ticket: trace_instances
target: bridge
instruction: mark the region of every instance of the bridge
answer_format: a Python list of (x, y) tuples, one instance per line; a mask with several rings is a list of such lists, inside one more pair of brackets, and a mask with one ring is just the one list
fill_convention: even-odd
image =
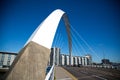
[[(19, 54), (14, 61), (8, 72), (6, 74), (3, 79), (6, 80), (44, 80), (46, 76), (46, 70), (50, 54), (50, 51), (55, 34), (57, 28), (60, 20), (62, 18), (64, 19), (68, 36), (69, 48), (69, 52), (71, 57), (71, 48), (72, 50), (71, 46), (72, 46), (71, 42), (70, 27), (69, 22), (67, 16), (65, 12), (59, 9), (58, 9), (54, 11), (38, 26), (38, 27), (33, 33), (24, 46), (19, 53)], [(54, 75), (54, 64), (53, 64), (51, 69), (53, 70), (50, 70), (52, 75)], [(71, 61), (71, 58), (70, 59)]]
[[(98, 75), (93, 74), (88, 72), (89, 70), (89, 68), (85, 68), (86, 71), (82, 71), (83, 67), (81, 70), (77, 67), (71, 67), (72, 65), (72, 40), (71, 35), (75, 35), (72, 33), (71, 34), (71, 30), (75, 30), (70, 24), (66, 13), (63, 11), (59, 9), (58, 9), (54, 11), (38, 26), (38, 27), (33, 33), (24, 46), (20, 51), (18, 55), (15, 59), (12, 65), (9, 70), (5, 75), (3, 78), (3, 80), (55, 80), (53, 79), (60, 80), (83, 80), (83, 79), (85, 80), (85, 77), (87, 77), (86, 80), (89, 78), (95, 80), (93, 79), (100, 80), (106, 80), (108, 79), (100, 76), (103, 75), (104, 72)], [(61, 67), (57, 66), (57, 68), (54, 63), (55, 62), (54, 56), (53, 59), (53, 64), (50, 66), (48, 66), (49, 59), (50, 55), (51, 49), (56, 31), (58, 27), (59, 21), (60, 23), (61, 18), (63, 19), (65, 23), (68, 40), (69, 58), (69, 67)], [(95, 53), (93, 49), (91, 48), (90, 47), (84, 39), (79, 35), (79, 36), (86, 45), (90, 48), (93, 53)], [(78, 77), (77, 72), (80, 72), (81, 76), (82, 75), (84, 76)], [(82, 47), (82, 45), (81, 48), (85, 51)], [(90, 71), (93, 72), (94, 74), (94, 71)], [(73, 38), (76, 39), (76, 37)], [(76, 34), (78, 34), (77, 32)], [(71, 71), (72, 70), (74, 71)], [(111, 77), (111, 74), (110, 75)]]

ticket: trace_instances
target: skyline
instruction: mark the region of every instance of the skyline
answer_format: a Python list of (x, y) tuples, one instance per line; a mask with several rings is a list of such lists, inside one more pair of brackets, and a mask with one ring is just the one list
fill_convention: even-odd
[[(56, 9), (61, 9), (66, 12), (69, 18), (70, 23), (74, 28), (85, 40), (89, 45), (93, 48), (100, 58), (103, 58), (103, 50), (100, 49), (102, 48), (104, 49), (105, 57), (109, 59), (114, 62), (120, 62), (120, 38), (119, 34), (120, 34), (119, 30), (120, 24), (120, 2), (117, 0), (97, 0), (99, 1), (94, 0), (88, 1), (90, 0), (85, 0), (75, 1), (71, 0), (67, 1), (57, 1), (53, 0), (50, 2), (47, 0), (43, 1), (35, 0), (36, 1), (30, 0), (31, 1), (25, 0), (27, 1), (19, 0), (18, 1), (14, 0), (10, 1), (4, 0), (0, 2), (1, 11), (0, 14), (0, 33), (1, 31), (0, 39), (1, 37), (0, 46), (0, 51), (17, 52), (21, 51), (20, 50), (24, 45), (30, 36), (33, 32), (38, 26), (50, 13)], [(64, 23), (61, 21), (59, 25), (61, 28), (62, 31), (63, 29)], [(95, 57), (93, 54), (94, 60), (97, 60), (95, 61), (100, 62)], [(64, 30), (63, 34), (66, 34)], [(63, 53), (65, 52), (64, 50)]]

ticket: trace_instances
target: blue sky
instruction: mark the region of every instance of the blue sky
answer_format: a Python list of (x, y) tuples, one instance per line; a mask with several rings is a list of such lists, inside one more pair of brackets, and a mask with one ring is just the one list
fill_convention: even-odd
[[(120, 62), (120, 14), (120, 1), (118, 0), (58, 0), (9, 0), (1, 0), (0, 3), (0, 33), (1, 31), (0, 38), (0, 51), (15, 52), (19, 52), (20, 48), (21, 49), (32, 33), (45, 18), (54, 10), (59, 8), (66, 12), (69, 18), (70, 22), (73, 27), (84, 39), (94, 50), (100, 58), (103, 58), (103, 50), (105, 54), (105, 57), (109, 59), (114, 62)], [(93, 60), (97, 62), (100, 62), (93, 53), (88, 51), (93, 57), (94, 58)], [(62, 20), (59, 25), (62, 31), (64, 27), (60, 26), (64, 26)], [(66, 54), (65, 48), (61, 51)], [(62, 35), (66, 34), (64, 31)], [(74, 54), (77, 55), (81, 55), (79, 54)]]

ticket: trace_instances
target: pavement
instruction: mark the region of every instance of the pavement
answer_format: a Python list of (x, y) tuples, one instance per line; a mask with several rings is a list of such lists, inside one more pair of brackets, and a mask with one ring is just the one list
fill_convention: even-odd
[(73, 75), (63, 68), (59, 66), (60, 67), (56, 66), (55, 69), (55, 80), (77, 80)]

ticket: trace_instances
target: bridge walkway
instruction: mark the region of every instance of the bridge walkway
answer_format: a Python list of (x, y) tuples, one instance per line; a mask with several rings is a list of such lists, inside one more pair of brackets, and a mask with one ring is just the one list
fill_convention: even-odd
[(55, 66), (55, 80), (76, 80), (78, 79), (73, 76), (73, 75), (63, 68), (59, 66)]

